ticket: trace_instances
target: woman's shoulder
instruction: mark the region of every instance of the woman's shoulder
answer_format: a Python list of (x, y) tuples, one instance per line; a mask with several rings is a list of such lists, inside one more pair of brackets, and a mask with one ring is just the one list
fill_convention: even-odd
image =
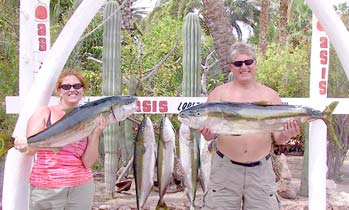
[(46, 116), (46, 114), (48, 114), (51, 110), (52, 109), (48, 106), (42, 106), (38, 108), (34, 113), (34, 115), (41, 115)]

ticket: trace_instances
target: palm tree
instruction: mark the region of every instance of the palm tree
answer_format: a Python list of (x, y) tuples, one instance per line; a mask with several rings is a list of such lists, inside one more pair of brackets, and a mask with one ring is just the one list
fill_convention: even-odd
[(264, 54), (265, 56), (267, 45), (267, 38), (269, 13), (269, 7), (270, 3), (269, 0), (261, 0), (261, 6), (260, 4), (261, 9), (260, 18), (260, 24), (259, 43), (259, 48), (263, 56)]
[(249, 26), (254, 30), (257, 28), (257, 24), (259, 19), (259, 14), (260, 12), (257, 6), (259, 4), (256, 2), (249, 1), (233, 0), (225, 0), (225, 6), (226, 12), (229, 18), (230, 23), (232, 26), (236, 31), (238, 38), (238, 40), (242, 40), (243, 33), (242, 35), (243, 30), (241, 28), (241, 23), (242, 23)]
[(287, 21), (288, 4), (288, 0), (280, 0), (280, 5), (279, 9), (280, 13), (279, 32), (279, 43), (280, 45), (284, 45), (286, 44), (287, 36), (287, 25), (288, 19)]
[(219, 63), (223, 72), (225, 81), (228, 81), (228, 76), (230, 71), (229, 64), (230, 63), (229, 54), (230, 47), (235, 41), (233, 34), (232, 28), (225, 13), (224, 6), (224, 1), (214, 0), (203, 0), (204, 11), (203, 15), (208, 28), (213, 38), (215, 51), (218, 55)]

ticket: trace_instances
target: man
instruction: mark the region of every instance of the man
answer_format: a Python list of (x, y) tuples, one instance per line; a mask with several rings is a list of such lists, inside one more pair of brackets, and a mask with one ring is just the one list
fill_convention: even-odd
[[(237, 136), (219, 135), (214, 134), (207, 128), (200, 128), (199, 130), (207, 141), (217, 138), (217, 151), (212, 165), (210, 178), (209, 189), (204, 198), (205, 203), (204, 210), (213, 209), (222, 210), (226, 209), (233, 210), (247, 209), (274, 210), (280, 209), (279, 201), (276, 192), (275, 176), (269, 154), (270, 153), (272, 140), (279, 144), (284, 144), (290, 138), (299, 134), (300, 130), (298, 123), (294, 121), (290, 121), (285, 124), (285, 128), (283, 132), (253, 134)], [(236, 43), (232, 45), (230, 53), (231, 64), (230, 68), (234, 76), (234, 80), (215, 88), (208, 96), (208, 102), (250, 102), (267, 101), (272, 104), (282, 104), (281, 100), (276, 91), (256, 81), (256, 53), (250, 45), (243, 43)]]

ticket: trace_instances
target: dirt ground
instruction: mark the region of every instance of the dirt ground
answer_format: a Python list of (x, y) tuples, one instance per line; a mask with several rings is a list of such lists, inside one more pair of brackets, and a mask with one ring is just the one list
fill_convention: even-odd
[[(96, 190), (94, 206), (93, 210), (132, 210), (136, 209), (136, 200), (134, 182), (132, 182), (131, 189), (120, 193), (116, 193), (115, 199), (107, 199), (105, 193), (103, 172), (96, 172), (95, 180), (96, 184)], [(327, 192), (328, 210), (349, 210), (349, 160), (345, 161), (345, 162), (341, 172), (343, 181), (339, 182), (328, 181)], [(184, 210), (188, 209), (188, 202), (184, 191), (177, 189), (177, 185), (172, 185), (165, 195), (164, 199), (169, 208), (173, 210)], [(303, 197), (298, 194), (296, 199), (292, 200), (284, 199), (281, 200), (282, 210), (302, 210), (306, 209), (308, 199), (307, 197)], [(292, 179), (291, 184), (293, 189), (299, 194), (300, 180), (300, 169), (292, 166), (290, 169), (292, 174), (295, 174)], [(159, 196), (157, 191), (153, 190), (147, 200), (145, 207), (146, 210), (151, 210), (155, 209)], [(198, 210), (202, 204), (203, 193), (200, 186), (197, 190), (196, 204)], [(298, 161), (301, 166), (303, 160), (300, 158), (296, 159), (292, 158), (293, 163)]]

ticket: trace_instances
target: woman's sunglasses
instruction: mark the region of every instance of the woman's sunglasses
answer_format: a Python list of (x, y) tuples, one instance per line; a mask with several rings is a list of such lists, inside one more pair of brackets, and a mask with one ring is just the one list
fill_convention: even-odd
[(243, 63), (247, 66), (248, 66), (254, 63), (254, 60), (253, 59), (249, 59), (242, 61), (236, 61), (231, 63), (236, 67), (240, 67), (244, 64)]
[(83, 85), (79, 83), (77, 83), (72, 85), (70, 84), (62, 84), (60, 87), (65, 90), (69, 90), (73, 87), (76, 91), (77, 90), (83, 87)]

